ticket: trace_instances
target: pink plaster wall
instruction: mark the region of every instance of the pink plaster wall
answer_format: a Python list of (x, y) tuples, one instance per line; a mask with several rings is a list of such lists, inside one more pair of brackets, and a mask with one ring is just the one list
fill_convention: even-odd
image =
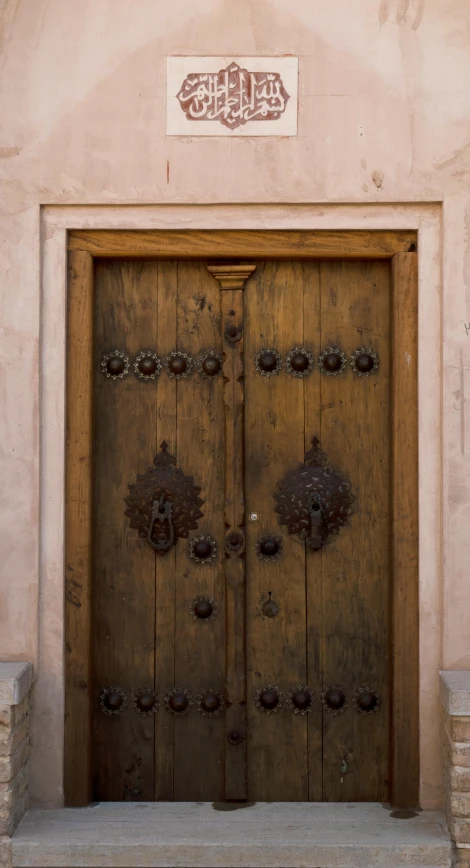
[[(45, 622), (38, 603), (40, 470), (39, 465), (39, 368), (40, 324), (41, 205), (145, 205), (219, 203), (349, 203), (358, 204), (442, 202), (443, 240), (441, 254), (443, 347), (436, 341), (435, 354), (443, 358), (443, 380), (434, 379), (428, 389), (442, 392), (443, 597), (431, 607), (441, 610), (440, 667), (470, 669), (470, 464), (463, 455), (462, 408), (461, 357), (470, 351), (470, 241), (470, 6), (467, 0), (201, 0), (0, 0), (0, 273), (1, 277), (0, 482), (1, 495), (0, 588), (0, 659), (38, 659), (38, 625)], [(289, 139), (165, 138), (165, 56), (170, 53), (225, 55), (298, 54), (300, 99), (298, 137)], [(40, 640), (47, 656), (48, 634), (44, 630)], [(61, 409), (47, 404), (48, 419)], [(60, 523), (47, 532), (60, 538)]]

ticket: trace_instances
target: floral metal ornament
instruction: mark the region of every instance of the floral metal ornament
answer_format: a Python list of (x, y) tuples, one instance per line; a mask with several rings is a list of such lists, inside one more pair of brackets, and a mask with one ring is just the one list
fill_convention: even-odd
[(297, 715), (304, 715), (311, 712), (314, 699), (312, 691), (306, 685), (295, 685), (288, 693), (286, 697), (286, 705)]
[(167, 357), (165, 361), (164, 366), (170, 378), (178, 380), (188, 377), (194, 367), (194, 360), (189, 354), (179, 351), (172, 351)]
[(189, 545), (189, 557), (200, 564), (210, 563), (216, 559), (217, 551), (216, 541), (210, 536), (197, 536), (190, 540)]
[(283, 706), (283, 694), (281, 693), (276, 685), (269, 684), (257, 690), (255, 694), (255, 704), (259, 711), (268, 715), (275, 713)]
[(260, 375), (268, 378), (275, 375), (278, 375), (282, 369), (282, 359), (279, 353), (274, 349), (266, 347), (262, 347), (255, 355), (255, 365), (256, 369)]
[(334, 469), (326, 464), (326, 454), (321, 450), (318, 438), (314, 437), (312, 441), (312, 447), (305, 455), (304, 462), (294, 470), (289, 471), (279, 483), (274, 496), (276, 503), (275, 510), (279, 515), (279, 524), (287, 526), (288, 533), (297, 535), (315, 552), (331, 541), (331, 536), (339, 533), (340, 528), (347, 524), (353, 500), (350, 484)]
[(164, 698), (164, 705), (168, 712), (177, 716), (183, 716), (189, 713), (190, 710), (193, 705), (192, 697), (187, 689), (179, 687), (176, 687), (169, 691), (168, 691)]
[(137, 377), (145, 381), (153, 381), (159, 374), (162, 368), (161, 361), (155, 352), (141, 350), (136, 357), (134, 364), (134, 371)]
[(129, 372), (130, 365), (128, 356), (123, 352), (116, 349), (104, 355), (103, 356), (100, 365), (101, 371), (107, 378), (111, 378), (112, 380), (123, 379)]
[(102, 689), (100, 696), (100, 706), (105, 713), (110, 716), (122, 713), (127, 704), (127, 697), (124, 691), (119, 687), (108, 687)]
[(196, 697), (197, 711), (204, 716), (211, 718), (221, 715), (225, 707), (225, 700), (223, 695), (212, 688), (210, 688)]
[(362, 714), (373, 714), (379, 711), (381, 704), (381, 697), (378, 692), (367, 686), (365, 686), (358, 688), (353, 697), (353, 702), (357, 711)]
[(318, 356), (318, 364), (322, 373), (328, 376), (336, 376), (342, 373), (345, 369), (347, 361), (345, 354), (337, 347), (328, 347)]
[(145, 717), (155, 714), (160, 704), (159, 702), (157, 693), (151, 688), (139, 688), (133, 693), (132, 700), (132, 704), (137, 713), (138, 713)]
[(369, 347), (362, 347), (352, 353), (350, 363), (354, 373), (358, 376), (368, 377), (378, 372), (379, 368), (379, 354)]
[(288, 373), (297, 378), (304, 378), (310, 375), (314, 367), (314, 361), (312, 353), (304, 347), (296, 346), (286, 355), (285, 366)]
[(336, 715), (344, 712), (347, 707), (348, 707), (347, 696), (343, 688), (335, 685), (330, 685), (322, 694), (321, 700), (323, 706), (329, 714)]
[(202, 595), (195, 598), (192, 602), (189, 611), (195, 621), (202, 623), (206, 623), (215, 620), (218, 615), (218, 607), (216, 601), (211, 597)]
[(214, 379), (222, 374), (223, 364), (223, 356), (213, 350), (211, 350), (200, 354), (196, 361), (196, 366), (199, 373), (206, 379)]
[(154, 457), (154, 467), (150, 468), (142, 475), (138, 474), (136, 483), (129, 485), (129, 494), (125, 499), (127, 506), (125, 513), (130, 519), (130, 527), (138, 530), (139, 537), (145, 539), (158, 554), (163, 555), (175, 544), (178, 538), (188, 538), (190, 530), (197, 529), (198, 519), (204, 516), (200, 508), (204, 502), (199, 496), (201, 488), (195, 485), (193, 477), (184, 474), (181, 468), (176, 465), (176, 459), (168, 450), (168, 444), (163, 440), (160, 453)]
[(281, 560), (283, 552), (283, 543), (282, 538), (273, 534), (269, 534), (262, 537), (256, 542), (255, 547), (256, 553), (260, 560), (269, 563)]

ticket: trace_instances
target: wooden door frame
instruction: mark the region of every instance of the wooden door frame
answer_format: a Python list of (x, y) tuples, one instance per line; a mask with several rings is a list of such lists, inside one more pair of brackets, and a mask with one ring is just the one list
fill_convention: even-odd
[(65, 805), (82, 806), (91, 802), (91, 695), (90, 691), (91, 633), (92, 473), (92, 381), (94, 274), (93, 258), (238, 259), (391, 259), (391, 362), (391, 449), (392, 657), (391, 802), (398, 807), (413, 807), (419, 804), (419, 626), (418, 549), (418, 428), (417, 349), (418, 286), (417, 277), (417, 233), (413, 231), (179, 230), (128, 231), (124, 230), (80, 230), (68, 232), (68, 291), (67, 326), (65, 522), (65, 702), (64, 779)]

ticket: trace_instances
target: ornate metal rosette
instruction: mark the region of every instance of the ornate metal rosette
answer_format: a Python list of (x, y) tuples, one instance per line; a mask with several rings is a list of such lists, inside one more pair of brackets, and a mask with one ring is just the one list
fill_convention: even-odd
[(297, 378), (304, 378), (310, 375), (314, 367), (314, 361), (312, 353), (304, 347), (295, 346), (287, 355), (285, 361), (285, 366), (288, 373)]
[(279, 353), (274, 349), (266, 347), (262, 347), (255, 355), (255, 365), (256, 369), (260, 375), (268, 378), (274, 375), (278, 375), (282, 369), (282, 359)]
[(257, 708), (263, 713), (269, 715), (277, 712), (282, 707), (283, 701), (283, 694), (281, 693), (276, 685), (268, 684), (258, 689), (255, 694), (255, 703)]
[(234, 531), (229, 531), (226, 535), (224, 544), (225, 546), (225, 552), (230, 555), (238, 555), (242, 554), (245, 548), (245, 535), (243, 530), (239, 529)]
[(168, 712), (177, 716), (183, 716), (189, 713), (190, 710), (193, 705), (192, 697), (187, 689), (178, 687), (176, 687), (169, 691), (168, 691), (164, 698), (164, 705)]
[(179, 351), (172, 351), (167, 357), (164, 364), (164, 367), (170, 378), (173, 378), (177, 380), (188, 377), (194, 367), (194, 360), (189, 354)]
[(111, 716), (120, 714), (127, 705), (127, 697), (123, 690), (119, 687), (108, 687), (102, 689), (100, 696), (100, 705), (102, 709), (106, 714)]
[(157, 693), (151, 688), (139, 688), (133, 693), (132, 700), (132, 704), (137, 713), (138, 713), (145, 717), (155, 714), (160, 704), (158, 698)]
[(142, 349), (136, 357), (134, 364), (134, 371), (137, 377), (145, 381), (153, 381), (159, 374), (162, 368), (161, 360), (159, 358), (156, 353), (155, 353), (150, 350), (146, 351)]
[(353, 700), (356, 710), (362, 714), (373, 714), (380, 710), (381, 702), (381, 697), (379, 693), (368, 686), (362, 686), (354, 693)]
[(379, 369), (379, 356), (371, 347), (361, 347), (351, 354), (351, 359), (350, 363), (353, 371), (358, 377), (362, 376), (369, 377), (369, 376), (377, 373)]
[(129, 373), (129, 358), (122, 352), (116, 349), (104, 355), (103, 356), (100, 365), (102, 373), (108, 378), (113, 380), (122, 379)]
[(281, 560), (283, 552), (283, 543), (281, 537), (272, 534), (268, 534), (260, 538), (255, 545), (255, 550), (259, 559), (265, 562), (270, 563)]
[(318, 356), (318, 364), (321, 372), (327, 376), (336, 376), (342, 373), (345, 369), (347, 361), (345, 354), (337, 347), (328, 347)]
[(209, 350), (200, 354), (196, 360), (196, 367), (199, 373), (205, 378), (211, 380), (221, 375), (223, 366), (223, 358), (222, 354), (218, 353), (213, 350)]
[(206, 623), (215, 620), (218, 614), (218, 607), (214, 599), (211, 597), (201, 595), (195, 598), (192, 602), (189, 611), (195, 621), (202, 623)]
[(189, 557), (200, 564), (205, 564), (210, 563), (216, 559), (217, 553), (216, 541), (210, 536), (197, 536), (190, 540), (189, 545)]
[(312, 691), (305, 685), (295, 685), (288, 693), (286, 697), (286, 705), (297, 715), (304, 715), (311, 712), (314, 699)]
[(343, 688), (335, 685), (329, 685), (322, 694), (321, 700), (323, 706), (330, 715), (336, 715), (344, 712), (348, 705), (346, 693)]
[(223, 712), (225, 705), (225, 700), (222, 694), (212, 688), (209, 688), (196, 697), (196, 701), (198, 712), (203, 716), (211, 718), (217, 717)]

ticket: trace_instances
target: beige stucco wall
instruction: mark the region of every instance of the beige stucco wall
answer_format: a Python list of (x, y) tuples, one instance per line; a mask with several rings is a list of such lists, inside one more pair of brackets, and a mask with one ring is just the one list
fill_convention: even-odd
[[(44, 804), (60, 803), (60, 763), (54, 750), (60, 730), (61, 698), (61, 542), (63, 529), (61, 511), (39, 533), (39, 514), (53, 516), (54, 501), (61, 503), (63, 419), (63, 381), (55, 341), (60, 345), (63, 322), (63, 283), (51, 291), (56, 277), (63, 278), (63, 248), (58, 241), (54, 255), (45, 253), (52, 227), (119, 224), (118, 206), (153, 206), (127, 209), (121, 225), (161, 225), (182, 225), (307, 225), (401, 225), (423, 227), (420, 267), (420, 400), (422, 457), (420, 485), (421, 521), (421, 658), (428, 673), (422, 683), (423, 806), (439, 804), (437, 668), (470, 670), (470, 425), (463, 425), (462, 366), (470, 352), (470, 7), (467, 0), (193, 0), (0, 0), (0, 300), (2, 321), (0, 415), (1, 556), (0, 561), (0, 660), (33, 660), (45, 686), (36, 716), (36, 768), (32, 791)], [(165, 138), (165, 55), (170, 54), (299, 55), (299, 120), (296, 138)], [(217, 203), (245, 203), (244, 209), (209, 209)], [(426, 247), (426, 226), (433, 224), (433, 243)], [(43, 774), (55, 764), (57, 774)], [(429, 465), (426, 450), (435, 450)]]

